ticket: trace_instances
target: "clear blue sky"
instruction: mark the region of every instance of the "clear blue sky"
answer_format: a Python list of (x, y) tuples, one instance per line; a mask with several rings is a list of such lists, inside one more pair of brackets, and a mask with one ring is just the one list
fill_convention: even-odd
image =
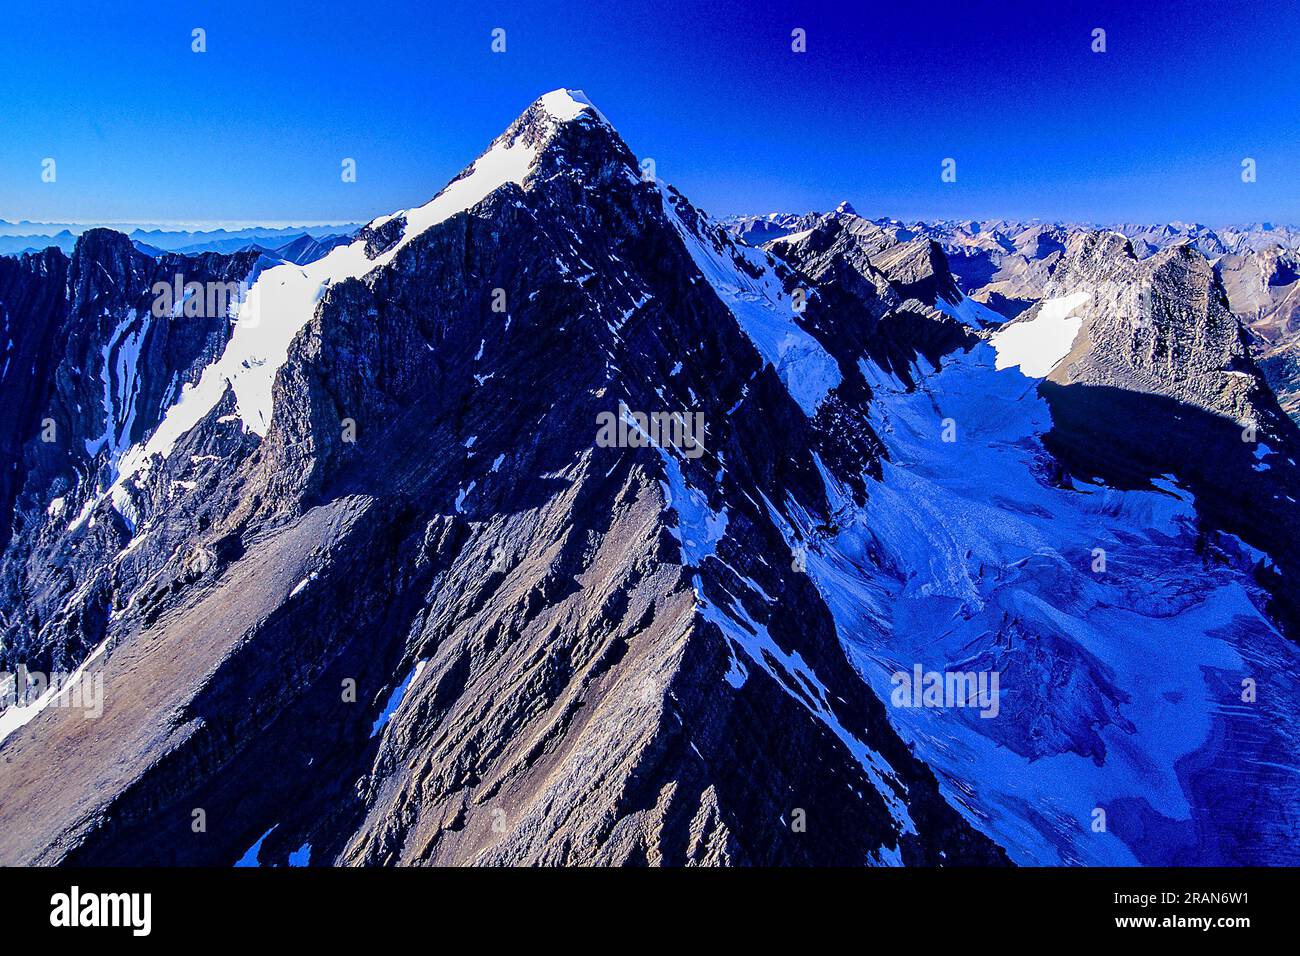
[[(1300, 221), (1300, 10), (1295, 3), (1176, 1), (1111, 3), (898, 0), (817, 4), (629, 1), (484, 3), (339, 0), (7, 3), (0, 57), (0, 219), (358, 221), (427, 200), (537, 95), (560, 86), (583, 88), (639, 155), (655, 157), (659, 174), (713, 214), (826, 208), (845, 197), (869, 215), (1072, 218), (1097, 221)], [(1258, 182), (1242, 184), (1239, 163), (1248, 156), (1258, 160)], [(341, 158), (357, 159), (358, 182), (340, 182)], [(1107, 29), (1107, 54), (1089, 51), (1093, 27)], [(794, 26), (808, 30), (808, 53), (789, 50)], [(957, 159), (958, 182), (940, 183), (940, 161)], [(208, 53), (190, 52), (193, 27), (206, 28)], [(507, 53), (489, 51), (493, 27), (507, 29)], [(57, 159), (57, 183), (41, 183), (41, 160)]]

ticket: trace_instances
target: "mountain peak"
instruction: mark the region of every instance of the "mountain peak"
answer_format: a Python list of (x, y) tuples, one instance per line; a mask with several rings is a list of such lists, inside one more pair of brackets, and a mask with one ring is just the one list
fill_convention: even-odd
[[(561, 88), (549, 92), (536, 99), (489, 145), (488, 149), (458, 175), (431, 200), (422, 206), (379, 217), (368, 224), (368, 229), (377, 230), (398, 219), (406, 221), (399, 234), (399, 242), (408, 241), (454, 213), (466, 210), (509, 181), (521, 186), (532, 172), (542, 152), (569, 123), (588, 117), (612, 131), (613, 127), (583, 91)], [(388, 249), (395, 249), (397, 245), (389, 243)]]
[(835, 214), (842, 215), (857, 215), (857, 211), (847, 199), (840, 202), (834, 210)]
[(539, 150), (558, 133), (573, 123), (592, 123), (602, 125), (613, 131), (613, 126), (595, 106), (583, 91), (561, 88), (549, 92), (537, 98), (502, 132), (493, 145), (504, 144), (512, 147), (516, 142)]
[(545, 94), (535, 101), (534, 106), (538, 106), (556, 120), (563, 122), (575, 119), (585, 113), (592, 115), (607, 125), (611, 125), (606, 118), (582, 90), (560, 88)]

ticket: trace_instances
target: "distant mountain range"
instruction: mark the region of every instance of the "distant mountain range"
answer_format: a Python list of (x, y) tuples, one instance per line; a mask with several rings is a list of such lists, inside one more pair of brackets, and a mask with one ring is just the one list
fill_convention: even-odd
[[(964, 220), (906, 221), (890, 218), (874, 218), (869, 221), (906, 233), (928, 236), (955, 250), (979, 250), (1005, 254), (1034, 251), (1039, 236), (1057, 232), (1068, 234), (1083, 231), (1114, 231), (1132, 240), (1136, 254), (1143, 257), (1174, 244), (1189, 243), (1208, 257), (1262, 250), (1277, 246), (1288, 249), (1300, 248), (1300, 227), (1262, 223), (1216, 227), (1175, 222), (1167, 224), (1109, 224), (1000, 219), (994, 220)], [(829, 213), (776, 213), (725, 217), (719, 220), (729, 231), (753, 246), (805, 229), (826, 215), (845, 214), (860, 215), (847, 199)]]
[(61, 223), (8, 222), (0, 219), (0, 255), (14, 255), (56, 247), (66, 253), (72, 253), (79, 236), (93, 228), (110, 228), (128, 235), (140, 250), (155, 256), (165, 252), (193, 254), (204, 252), (235, 252), (255, 247), (267, 251), (284, 247), (305, 236), (327, 243), (353, 234), (362, 224), (356, 223), (292, 226), (251, 226), (232, 229), (180, 229), (151, 224), (135, 224), (127, 223), (96, 225)]
[[(1300, 420), (1300, 228), (1263, 223), (1213, 228), (1198, 224), (1173, 223), (1165, 225), (1120, 224), (1111, 226), (1014, 220), (909, 222), (888, 218), (867, 220), (900, 243), (922, 238), (934, 242), (944, 253), (957, 285), (971, 298), (985, 304), (1007, 318), (1013, 318), (1041, 300), (1073, 237), (1099, 231), (1123, 235), (1136, 258), (1143, 259), (1175, 246), (1186, 246), (1203, 256), (1218, 273), (1230, 308), (1249, 330), (1252, 350), (1289, 413)], [(847, 201), (830, 213), (780, 214), (732, 217), (721, 221), (730, 233), (754, 245), (797, 238), (820, 224), (857, 213)]]

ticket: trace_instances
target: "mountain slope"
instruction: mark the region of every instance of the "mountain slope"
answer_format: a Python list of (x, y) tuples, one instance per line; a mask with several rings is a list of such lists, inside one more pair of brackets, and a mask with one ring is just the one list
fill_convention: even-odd
[[(147, 438), (112, 455), (101, 480), (70, 501), (88, 520), (44, 531), (111, 567), (104, 649), (91, 665), (105, 680), (101, 719), (50, 706), (8, 733), (0, 857), (7, 861), (232, 863), (248, 852), (269, 863), (307, 846), (312, 863), (737, 863), (1000, 862), (1003, 855), (940, 798), (934, 778), (902, 744), (845, 656), (825, 607), (793, 561), (763, 500), (821, 500), (813, 448), (856, 454), (827, 424), (827, 394), (841, 379), (837, 363), (796, 323), (773, 260), (739, 251), (675, 193), (639, 179), (635, 158), (583, 98), (558, 91), (534, 103), (470, 168), (427, 205), (372, 222), (354, 242), (309, 265), (268, 268), (250, 291), (229, 341)], [(702, 412), (706, 451), (597, 444), (598, 415), (626, 410)], [(194, 809), (204, 809), (206, 832), (193, 833)], [(56, 640), (33, 622), (31, 642)]]

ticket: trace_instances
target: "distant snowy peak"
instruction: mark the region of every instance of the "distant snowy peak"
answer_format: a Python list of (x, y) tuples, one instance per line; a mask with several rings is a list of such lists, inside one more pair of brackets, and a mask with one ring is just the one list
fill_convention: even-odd
[(874, 286), (878, 296), (888, 289), (898, 305), (911, 300), (937, 310), (971, 328), (980, 329), (1001, 324), (1002, 317), (985, 306), (965, 297), (955, 281), (943, 250), (935, 241), (864, 219), (851, 212), (838, 211), (820, 217), (809, 227), (767, 242), (763, 247), (816, 281), (825, 280), (845, 264)]
[(720, 220), (720, 224), (727, 232), (751, 246), (757, 247), (769, 242), (809, 230), (819, 222), (822, 214), (813, 212), (805, 215), (778, 213), (773, 212), (763, 216), (730, 217)]
[(730, 217), (720, 220), (720, 225), (733, 235), (750, 245), (757, 246), (780, 239), (794, 241), (802, 237), (822, 222), (842, 217), (860, 217), (856, 210), (848, 200), (843, 200), (830, 213), (815, 212), (803, 214), (779, 213), (775, 212), (762, 216), (748, 216)]

